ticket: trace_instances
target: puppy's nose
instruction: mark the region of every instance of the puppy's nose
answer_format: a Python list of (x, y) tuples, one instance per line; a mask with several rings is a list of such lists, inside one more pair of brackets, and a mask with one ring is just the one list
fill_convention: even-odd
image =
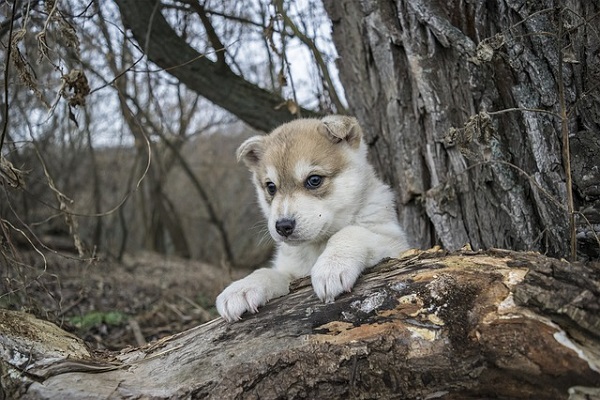
[(286, 218), (284, 219), (278, 220), (275, 225), (276, 230), (281, 236), (288, 237), (293, 233), (295, 226), (295, 220)]

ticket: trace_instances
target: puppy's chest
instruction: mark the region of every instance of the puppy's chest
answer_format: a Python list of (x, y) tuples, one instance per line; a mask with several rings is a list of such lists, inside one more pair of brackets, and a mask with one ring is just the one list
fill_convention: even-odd
[(326, 248), (327, 242), (324, 242), (320, 244), (310, 244), (299, 246), (288, 246), (284, 244), (279, 250), (281, 253), (279, 256), (281, 263), (287, 267), (291, 267), (295, 270), (294, 273), (298, 277), (308, 276), (314, 264)]

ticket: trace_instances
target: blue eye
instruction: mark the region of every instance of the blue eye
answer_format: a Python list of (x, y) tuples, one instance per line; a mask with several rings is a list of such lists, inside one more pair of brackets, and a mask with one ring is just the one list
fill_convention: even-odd
[(269, 195), (273, 196), (276, 193), (277, 189), (276, 185), (272, 182), (267, 182), (266, 185), (266, 189), (269, 194)]
[(323, 181), (323, 177), (318, 175), (311, 175), (306, 179), (305, 183), (305, 187), (308, 189), (315, 189), (319, 187), (320, 187)]

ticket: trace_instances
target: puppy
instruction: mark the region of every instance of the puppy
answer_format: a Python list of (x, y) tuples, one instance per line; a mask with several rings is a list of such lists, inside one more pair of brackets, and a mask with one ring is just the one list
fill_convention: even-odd
[(322, 119), (300, 119), (282, 125), (266, 136), (254, 136), (245, 141), (237, 151), (238, 160), (243, 160), (251, 172), (261, 209), (268, 220), (268, 231), (278, 245), (272, 268), (257, 269), (248, 276), (231, 284), (216, 298), (216, 307), (221, 316), (229, 322), (239, 320), (246, 311), (254, 313), (271, 299), (287, 294), (292, 280), (310, 275), (314, 291), (323, 302), (330, 303), (341, 293), (350, 291), (362, 271), (386, 257), (394, 257), (409, 248), (405, 234), (398, 221), (391, 189), (379, 180), (367, 159), (367, 148), (362, 139), (362, 131), (355, 118), (343, 116), (329, 116)]

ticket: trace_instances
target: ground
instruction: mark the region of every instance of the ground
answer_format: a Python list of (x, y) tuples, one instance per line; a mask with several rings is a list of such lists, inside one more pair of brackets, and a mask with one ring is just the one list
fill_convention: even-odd
[[(40, 254), (33, 252), (21, 252), (18, 263), (0, 255), (0, 308), (26, 311), (51, 321), (82, 338), (95, 350), (118, 350), (131, 346), (136, 347), (168, 335), (174, 334), (203, 323), (217, 316), (214, 306), (214, 298), (232, 278), (227, 268), (214, 266), (194, 261), (148, 253), (128, 255), (121, 261), (102, 259), (82, 261), (73, 255), (44, 254), (45, 260)], [(237, 278), (249, 271), (234, 271), (232, 277)]]

